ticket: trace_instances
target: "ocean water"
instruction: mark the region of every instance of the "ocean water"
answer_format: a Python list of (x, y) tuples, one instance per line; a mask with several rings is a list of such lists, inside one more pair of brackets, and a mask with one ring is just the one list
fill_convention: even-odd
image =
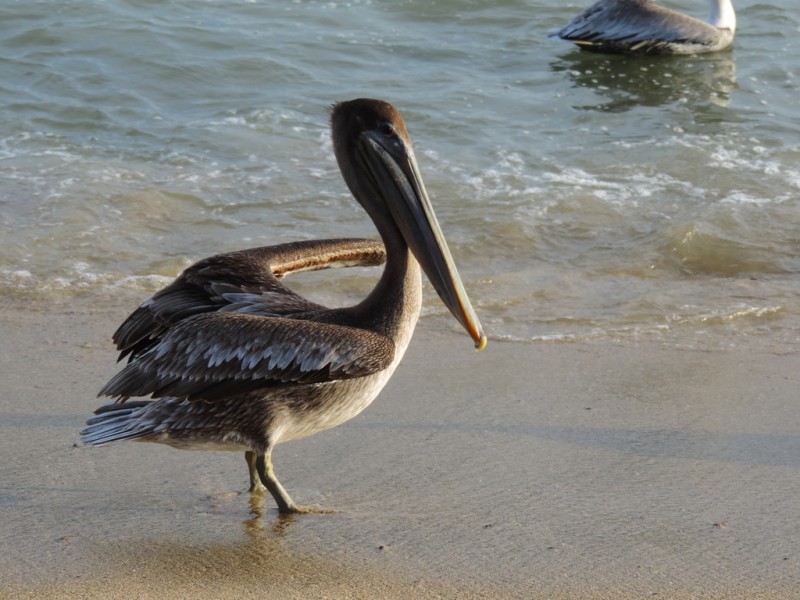
[[(704, 349), (754, 346), (778, 352), (796, 352), (800, 335), (800, 2), (736, 1), (739, 26), (733, 51), (697, 57), (633, 58), (582, 53), (545, 35), (589, 2), (386, 0), (334, 2), (249, 0), (5, 0), (0, 7), (0, 292), (5, 302), (44, 306), (95, 303), (116, 295), (144, 299), (195, 260), (223, 251), (302, 239), (375, 235), (370, 221), (347, 192), (334, 161), (327, 123), (329, 106), (337, 100), (371, 95), (393, 102), (406, 117), (423, 176), (466, 285), (491, 340), (658, 339), (667, 344)], [(378, 274), (372, 268), (297, 278), (298, 286), (324, 303), (345, 304), (362, 297)], [(434, 294), (427, 294), (422, 325), (459, 331)], [(703, 17), (705, 2), (682, 0), (664, 4)]]

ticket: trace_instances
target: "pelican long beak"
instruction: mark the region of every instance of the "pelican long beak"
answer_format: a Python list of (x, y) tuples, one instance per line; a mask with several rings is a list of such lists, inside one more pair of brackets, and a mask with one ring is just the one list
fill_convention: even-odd
[(381, 195), (397, 226), (434, 288), (445, 305), (473, 339), (478, 350), (486, 347), (487, 339), (468, 297), (432, 207), (419, 172), (411, 145), (397, 135), (387, 135), (386, 132), (370, 130), (362, 133), (358, 146), (358, 154), (364, 165), (374, 178), (375, 191)]

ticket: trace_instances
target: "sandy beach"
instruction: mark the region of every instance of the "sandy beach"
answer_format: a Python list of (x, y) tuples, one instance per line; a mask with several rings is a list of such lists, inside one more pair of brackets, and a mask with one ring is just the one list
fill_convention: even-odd
[(95, 391), (117, 370), (109, 336), (138, 299), (82, 298), (79, 308), (4, 306), (0, 311), (0, 360), (2, 364), (0, 498), (0, 597), (7, 598), (677, 598), (799, 598), (800, 592), (800, 428), (798, 355), (736, 349), (710, 352), (664, 347), (652, 341), (515, 344), (492, 342), (483, 353), (474, 353), (467, 338), (433, 319), (422, 321), (407, 357), (385, 391), (365, 413), (338, 429), (278, 447), (273, 458), (281, 479), (298, 501), (338, 509), (337, 514), (279, 518), (270, 497), (262, 504), (248, 497), (245, 462), (238, 453), (189, 453), (144, 443), (96, 449), (73, 446), (84, 420), (98, 404)]

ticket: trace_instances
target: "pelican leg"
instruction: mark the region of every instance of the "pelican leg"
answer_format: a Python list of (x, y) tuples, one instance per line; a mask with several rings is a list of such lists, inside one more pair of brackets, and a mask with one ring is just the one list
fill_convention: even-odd
[(245, 459), (248, 465), (250, 480), (250, 485), (249, 492), (263, 492), (267, 489), (262, 482), (258, 472), (257, 465), (258, 458), (255, 452), (251, 451), (245, 451)]
[(333, 511), (320, 508), (301, 506), (295, 503), (281, 484), (275, 474), (271, 459), (271, 450), (267, 450), (263, 455), (259, 455), (255, 460), (256, 470), (261, 482), (271, 494), (277, 503), (279, 512), (285, 514), (331, 513)]

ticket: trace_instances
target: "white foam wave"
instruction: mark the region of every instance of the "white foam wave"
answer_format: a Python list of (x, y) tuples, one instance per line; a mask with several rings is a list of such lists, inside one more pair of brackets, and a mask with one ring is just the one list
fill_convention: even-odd
[(123, 290), (130, 290), (155, 291), (171, 282), (175, 278), (156, 274), (140, 275), (127, 275), (120, 278), (117, 274), (94, 272), (87, 263), (78, 262), (73, 264), (61, 274), (56, 276), (40, 275), (25, 269), (16, 269), (0, 268), (0, 288), (5, 288), (14, 293), (22, 292), (27, 293), (42, 294), (71, 292), (83, 292), (89, 290), (95, 290), (99, 292), (108, 292), (116, 289)]

